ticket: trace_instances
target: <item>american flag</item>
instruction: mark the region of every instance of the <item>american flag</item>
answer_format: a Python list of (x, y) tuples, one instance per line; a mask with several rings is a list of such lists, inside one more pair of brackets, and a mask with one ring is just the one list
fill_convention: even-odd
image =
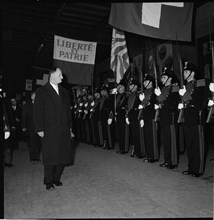
[(116, 74), (116, 82), (118, 83), (120, 82), (129, 66), (129, 59), (128, 52), (126, 44), (125, 36), (123, 31), (113, 28), (112, 35), (111, 54), (111, 58), (110, 67)]

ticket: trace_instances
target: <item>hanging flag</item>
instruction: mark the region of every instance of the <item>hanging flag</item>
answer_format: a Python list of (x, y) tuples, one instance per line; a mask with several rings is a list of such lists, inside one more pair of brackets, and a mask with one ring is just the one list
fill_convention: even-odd
[(88, 85), (92, 85), (92, 78), (94, 70), (95, 57), (96, 51), (96, 47), (97, 43), (96, 42), (92, 42), (76, 40), (62, 37), (60, 36), (56, 36), (55, 34), (54, 39), (54, 49), (53, 53), (54, 65), (60, 68), (61, 68), (62, 72), (66, 75), (67, 81), (68, 83), (73, 84)]
[(116, 81), (118, 84), (123, 77), (125, 73), (129, 66), (129, 59), (128, 52), (126, 44), (125, 36), (123, 32), (123, 31), (113, 28), (112, 35), (111, 54), (110, 68), (116, 73)]
[(129, 32), (137, 34), (154, 38), (170, 40), (187, 41), (191, 41), (192, 18), (193, 10), (193, 3), (189, 2), (156, 2), (152, 3), (111, 3), (111, 10), (109, 20), (109, 24), (116, 28)]

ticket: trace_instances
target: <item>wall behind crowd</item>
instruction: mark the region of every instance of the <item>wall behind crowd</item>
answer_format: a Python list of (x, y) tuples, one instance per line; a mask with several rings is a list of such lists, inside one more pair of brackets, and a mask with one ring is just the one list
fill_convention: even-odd
[[(40, 67), (51, 68), (52, 60), (43, 57), (38, 60), (35, 53), (32, 53), (29, 49), (19, 51), (20, 56), (16, 57), (12, 57), (14, 65), (11, 65), (11, 60), (7, 59), (8, 55), (12, 55), (14, 51), (8, 49), (6, 44), (3, 45), (4, 55), (3, 59), (4, 79), (4, 87), (9, 97), (13, 97), (17, 94), (23, 94), (23, 92), (28, 93), (28, 91), (25, 91), (25, 80), (28, 79), (42, 78), (45, 71), (41, 70), (37, 71), (40, 73), (35, 73), (35, 70), (32, 68), (35, 64)], [(198, 43), (202, 39), (206, 39), (203, 41), (209, 41), (209, 32), (214, 32), (214, 23), (209, 30), (209, 16), (213, 13), (214, 9), (214, 2), (209, 2), (197, 9), (196, 17), (194, 19), (193, 26), (194, 24), (193, 33), (193, 42), (189, 43), (185, 42), (179, 42), (178, 45), (180, 50), (183, 57), (190, 60), (195, 63), (199, 66), (201, 73), (204, 69), (203, 57), (201, 58), (201, 54)], [(178, 69), (177, 54), (177, 46), (176, 42), (165, 41), (146, 37), (130, 33), (126, 33), (126, 37), (128, 50), (130, 57), (133, 58), (140, 54), (144, 54), (151, 49), (157, 48), (161, 45), (171, 43), (173, 48), (172, 51), (173, 62), (173, 66), (176, 70)], [(106, 60), (95, 64), (94, 81), (95, 86), (93, 87), (100, 86), (104, 82), (106, 78), (112, 75), (112, 72), (109, 67), (110, 65), (110, 53), (109, 56)], [(145, 55), (142, 62), (145, 62)], [(144, 69), (146, 65), (142, 65)], [(213, 23), (213, 16), (211, 20)]]

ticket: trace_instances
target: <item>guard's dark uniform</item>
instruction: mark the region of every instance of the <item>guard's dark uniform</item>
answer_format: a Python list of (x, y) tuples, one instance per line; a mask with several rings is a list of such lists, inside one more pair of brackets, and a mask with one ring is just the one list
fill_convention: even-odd
[(76, 122), (76, 137), (78, 141), (83, 141), (82, 122), (83, 105), (83, 103), (81, 99), (81, 97), (79, 97), (78, 100), (76, 112), (75, 116)]
[(100, 135), (100, 134), (102, 131), (103, 130), (99, 131), (98, 118), (99, 120), (99, 105), (100, 103), (98, 98), (95, 98), (93, 102), (92, 101), (89, 115), (90, 124), (91, 126), (90, 125), (92, 132), (92, 144), (96, 147), (101, 147), (103, 144), (103, 140), (101, 140)]
[[(178, 87), (177, 86), (175, 87), (171, 84), (172, 85), (164, 86), (161, 92), (161, 95), (157, 97), (157, 99), (161, 107), (160, 110), (160, 125), (161, 145), (163, 146), (164, 150), (164, 164), (159, 165), (161, 166), (165, 166), (170, 169), (171, 169), (175, 168), (178, 164), (177, 140), (176, 134), (177, 132), (177, 124), (178, 112), (177, 108), (179, 99)], [(168, 76), (168, 79), (171, 78), (171, 83), (173, 83), (173, 81), (176, 77), (176, 76), (173, 72), (168, 69), (167, 68), (163, 74), (164, 75)]]
[(134, 155), (138, 158), (142, 158), (143, 156), (141, 150), (142, 146), (141, 134), (139, 133), (143, 131), (142, 130), (140, 127), (138, 115), (139, 115), (139, 109), (138, 109), (140, 102), (137, 91), (132, 93), (130, 93), (127, 103), (127, 116), (130, 122), (131, 141), (134, 146)]
[(148, 89), (147, 88), (144, 92), (145, 97), (142, 101), (141, 106), (142, 104), (142, 109), (141, 113), (140, 118), (144, 120), (144, 128), (143, 126), (144, 134), (145, 150), (148, 162), (154, 162), (158, 161), (159, 157), (159, 152), (158, 143), (157, 132), (158, 128), (157, 126), (157, 122), (154, 121), (155, 112), (154, 105), (156, 102), (156, 97), (154, 93), (154, 89), (152, 88)]
[(114, 100), (110, 97), (102, 97), (100, 101), (100, 110), (101, 122), (103, 134), (103, 139), (105, 140), (105, 144), (104, 148), (107, 149), (113, 149), (114, 147), (115, 138), (114, 133), (114, 121), (113, 119), (111, 125), (108, 124), (108, 120), (109, 118), (113, 118)]
[(121, 94), (117, 94), (116, 105), (116, 113), (117, 111), (116, 120), (117, 131), (118, 137), (119, 149), (118, 153), (125, 153), (129, 150), (128, 149), (129, 142), (127, 138), (129, 138), (129, 127), (126, 123), (125, 121), (126, 113), (127, 99), (126, 94), (125, 92)]
[(92, 134), (91, 135), (92, 130), (90, 128), (89, 119), (90, 107), (91, 101), (89, 100), (87, 100), (84, 105), (83, 120), (85, 135), (85, 142), (89, 144), (92, 144), (91, 140)]
[(204, 153), (204, 128), (205, 118), (203, 114), (203, 108), (202, 104), (203, 102), (204, 86), (200, 85), (200, 81), (194, 80), (186, 84), (186, 88), (187, 92), (181, 97), (184, 102), (184, 129), (185, 141), (187, 149), (188, 165), (188, 169), (189, 173), (192, 173), (199, 177), (204, 171), (205, 156)]

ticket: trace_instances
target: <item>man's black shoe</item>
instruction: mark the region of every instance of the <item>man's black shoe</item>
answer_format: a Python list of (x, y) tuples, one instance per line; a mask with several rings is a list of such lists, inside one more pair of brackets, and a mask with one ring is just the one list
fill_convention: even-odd
[(62, 182), (60, 181), (57, 181), (53, 182), (56, 186), (62, 186)]
[(203, 173), (192, 173), (192, 177), (200, 177), (202, 174)]
[(177, 167), (177, 165), (169, 165), (168, 164), (167, 169), (173, 169)]
[(158, 159), (148, 159), (148, 163), (153, 163), (158, 162)]
[(126, 152), (124, 151), (119, 152), (122, 154), (126, 154)]
[(191, 171), (187, 170), (185, 171), (183, 171), (182, 174), (187, 175), (191, 175), (193, 173)]
[(15, 165), (11, 163), (5, 163), (5, 166), (9, 167), (13, 167)]
[(50, 184), (46, 184), (46, 189), (49, 190), (53, 190), (54, 188), (54, 186), (51, 182)]
[(140, 156), (136, 156), (136, 158), (141, 159), (145, 157), (146, 156), (138, 155)]
[(163, 163), (158, 166), (162, 167), (168, 167), (168, 163)]

